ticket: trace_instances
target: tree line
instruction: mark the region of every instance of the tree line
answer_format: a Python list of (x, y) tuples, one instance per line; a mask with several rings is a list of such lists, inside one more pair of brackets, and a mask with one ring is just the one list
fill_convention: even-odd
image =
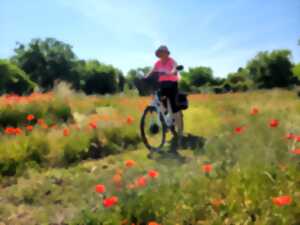
[[(151, 87), (155, 85), (155, 81), (150, 79), (147, 83), (141, 79), (141, 75), (139, 71), (146, 73), (150, 70), (150, 67), (139, 68), (130, 70), (125, 76), (119, 69), (111, 65), (104, 64), (96, 60), (84, 60), (78, 59), (72, 50), (72, 46), (68, 44), (53, 38), (48, 38), (44, 39), (33, 39), (27, 45), (18, 43), (11, 58), (0, 60), (0, 94), (8, 93), (27, 94), (36, 91), (48, 91), (52, 89), (58, 81), (64, 81), (70, 83), (75, 90), (82, 91), (88, 94), (111, 94), (122, 92), (126, 89), (131, 90), (138, 90), (140, 95), (146, 95), (151, 93)], [(219, 78), (214, 76), (213, 71), (210, 67), (201, 66), (190, 68), (181, 73), (181, 79), (179, 83), (181, 89), (187, 92), (212, 92), (219, 93), (245, 91), (255, 89), (268, 89), (276, 87), (287, 88), (299, 84), (300, 76), (300, 63), (294, 64), (291, 59), (292, 55), (290, 50), (284, 49), (260, 52), (252, 59), (250, 59), (244, 68), (240, 68), (235, 72), (228, 74), (226, 78)]]

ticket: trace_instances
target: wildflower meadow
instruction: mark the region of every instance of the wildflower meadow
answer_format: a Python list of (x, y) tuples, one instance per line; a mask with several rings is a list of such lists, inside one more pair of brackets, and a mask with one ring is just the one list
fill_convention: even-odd
[(202, 146), (182, 147), (178, 149), (178, 154), (169, 153), (166, 146), (161, 153), (148, 158), (148, 152), (142, 143), (139, 132), (139, 122), (143, 110), (151, 100), (151, 97), (140, 97), (133, 94), (106, 96), (89, 96), (71, 91), (62, 84), (50, 93), (40, 94), (32, 94), (28, 96), (4, 95), (0, 97), (0, 220), (0, 224), (51, 224), (94, 225), (98, 224), (135, 225), (200, 225), (219, 224), (296, 225), (300, 224), (300, 131), (300, 101), (294, 92), (281, 90), (220, 94), (197, 94), (189, 96), (190, 106), (184, 113), (185, 133), (200, 137), (204, 140)]

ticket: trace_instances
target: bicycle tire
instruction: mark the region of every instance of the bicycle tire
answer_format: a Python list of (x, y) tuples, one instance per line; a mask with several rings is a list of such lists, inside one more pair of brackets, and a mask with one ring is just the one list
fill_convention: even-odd
[(142, 140), (145, 145), (151, 152), (156, 151), (160, 151), (163, 146), (164, 146), (166, 138), (166, 131), (167, 133), (166, 125), (162, 117), (162, 114), (160, 113), (159, 117), (162, 127), (162, 139), (160, 144), (158, 145), (160, 146), (151, 146), (148, 141), (145, 132), (145, 121), (147, 113), (155, 111), (157, 113), (158, 113), (155, 107), (151, 106), (147, 106), (145, 109), (141, 118), (140, 127), (140, 131)]

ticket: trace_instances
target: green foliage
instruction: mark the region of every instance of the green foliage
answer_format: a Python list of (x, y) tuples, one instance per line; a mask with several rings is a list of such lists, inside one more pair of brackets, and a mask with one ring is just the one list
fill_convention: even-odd
[(91, 61), (86, 62), (86, 78), (85, 85), (84, 89), (87, 94), (104, 94), (108, 93), (111, 94), (116, 92), (121, 88), (123, 88), (123, 84), (124, 82), (122, 73), (118, 70), (116, 69), (112, 66), (102, 64), (95, 60)]
[(213, 81), (213, 72), (211, 68), (207, 67), (200, 66), (200, 67), (189, 68), (189, 70), (188, 72), (184, 72), (182, 73), (182, 77), (186, 77), (186, 78), (189, 82), (190, 85), (197, 87), (210, 83)]
[(26, 46), (20, 43), (15, 50), (15, 55), (12, 59), (27, 73), (32, 80), (38, 84), (44, 89), (48, 90), (52, 88), (55, 80), (63, 80), (71, 82), (75, 79), (72, 73), (72, 67), (74, 62), (76, 58), (71, 46), (63, 42), (57, 40), (53, 38), (47, 38), (44, 40), (38, 39), (34, 39)]
[(81, 133), (73, 134), (69, 137), (67, 137), (67, 140), (64, 146), (63, 153), (63, 157), (64, 165), (68, 165), (82, 160), (88, 158), (88, 152), (91, 139), (91, 136), (88, 135), (84, 133), (80, 132)]
[(78, 60), (72, 50), (71, 46), (65, 43), (52, 38), (47, 38), (44, 40), (38, 39), (34, 39), (27, 45), (19, 44), (15, 50), (15, 56), (11, 59), (18, 65), (29, 75), (30, 79), (34, 81), (44, 90), (49, 90), (53, 88), (57, 81), (64, 81), (68, 82), (77, 90), (83, 90), (89, 94), (98, 94), (115, 93), (121, 91), (123, 91), (125, 83), (125, 79), (121, 71), (111, 66), (102, 64), (95, 60), (90, 61)]
[(48, 115), (54, 114), (53, 115), (56, 120), (61, 120), (65, 122), (73, 117), (72, 116), (72, 115), (70, 106), (65, 103), (65, 101), (63, 101), (59, 100), (54, 103), (56, 104), (53, 104), (49, 105), (49, 107), (47, 111)]
[(1, 138), (0, 155), (0, 174), (7, 176), (12, 176), (16, 174), (22, 174), (27, 165), (32, 166), (32, 163), (41, 164), (45, 163), (45, 157), (49, 150), (49, 145), (47, 139), (43, 139), (38, 135), (33, 135), (27, 138), (27, 137), (22, 135), (17, 138), (17, 142), (11, 138), (7, 138), (3, 137)]
[(300, 63), (296, 64), (293, 68), (293, 72), (294, 76), (296, 76), (299, 80), (300, 78)]
[(292, 73), (292, 63), (290, 59), (292, 53), (288, 50), (275, 50), (271, 52), (266, 52), (268, 51), (258, 53), (254, 59), (250, 60), (246, 67), (249, 71), (249, 75), (250, 77), (258, 88), (287, 87), (295, 83), (295, 80)]
[(21, 70), (18, 66), (8, 61), (4, 60), (0, 60), (0, 94), (8, 93), (23, 94), (29, 93), (32, 92), (36, 85), (36, 84), (31, 81), (25, 73), (25, 72)]
[[(225, 89), (226, 84), (227, 86), (227, 88), (234, 92), (241, 92), (246, 91), (252, 88), (253, 87), (253, 83), (249, 78), (249, 72), (247, 69), (239, 68), (237, 72), (228, 74), (226, 81), (223, 84), (223, 89)], [(226, 92), (226, 90), (223, 91)]]
[[(133, 69), (129, 71), (125, 78), (120, 70), (110, 65), (103, 64), (96, 60), (92, 60), (88, 61), (77, 59), (70, 45), (52, 38), (44, 39), (32, 39), (27, 45), (19, 44), (15, 50), (15, 54), (11, 60), (22, 69), (20, 70), (13, 64), (8, 67), (7, 61), (0, 61), (0, 73), (8, 74), (0, 79), (0, 85), (2, 93), (11, 92), (16, 92), (20, 94), (31, 92), (35, 86), (35, 82), (42, 90), (50, 90), (60, 81), (65, 81), (71, 84), (74, 89), (83, 91), (88, 94), (111, 94), (124, 91), (125, 87), (130, 90), (137, 89), (140, 95), (150, 95), (157, 86), (154, 79), (142, 80), (138, 72), (141, 69), (146, 75), (150, 68), (148, 67)], [(214, 91), (220, 93), (231, 91), (245, 91), (254, 87), (259, 88), (288, 87), (298, 82), (292, 72), (291, 52), (288, 50), (275, 50), (271, 52), (259, 52), (255, 58), (249, 61), (245, 69), (229, 75), (228, 79), (214, 78), (211, 67), (200, 66), (192, 68), (182, 73), (182, 78), (179, 83), (179, 87), (184, 91), (189, 92), (199, 92), (208, 93)], [(1, 68), (1, 64), (5, 64), (5, 66)]]
[(181, 76), (181, 78), (179, 82), (179, 89), (185, 92), (190, 92), (191, 90), (191, 86), (189, 81), (186, 76)]

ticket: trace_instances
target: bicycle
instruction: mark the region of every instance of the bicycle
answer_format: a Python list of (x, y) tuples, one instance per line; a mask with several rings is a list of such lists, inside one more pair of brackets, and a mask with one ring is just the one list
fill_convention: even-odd
[[(167, 107), (163, 106), (162, 99), (167, 97), (161, 96), (159, 91), (154, 91), (154, 97), (152, 101), (145, 109), (141, 118), (140, 125), (140, 129), (142, 140), (145, 145), (151, 152), (160, 151), (164, 145), (166, 141), (166, 136), (169, 130), (176, 141), (183, 132), (183, 114), (180, 109), (179, 120), (176, 125), (175, 119), (172, 112), (169, 100), (167, 99)], [(177, 71), (183, 70), (183, 66), (177, 66)]]

